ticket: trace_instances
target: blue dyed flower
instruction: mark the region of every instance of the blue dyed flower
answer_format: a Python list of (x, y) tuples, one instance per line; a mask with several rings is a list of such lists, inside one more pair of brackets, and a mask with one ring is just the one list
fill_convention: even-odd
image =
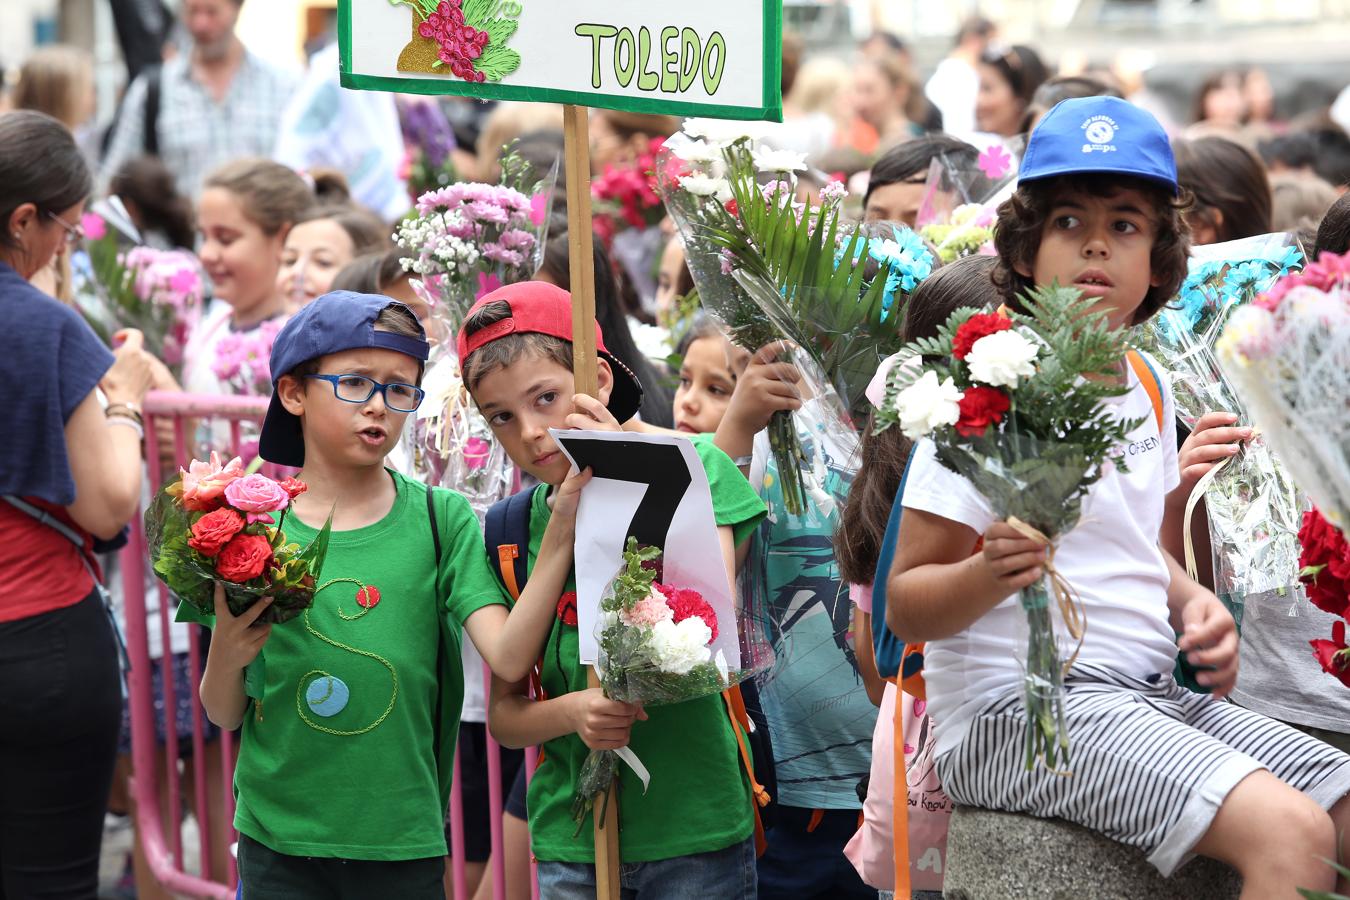
[(1227, 273), (1224, 284), (1226, 292), (1230, 291), (1238, 293), (1253, 289), (1268, 279), (1271, 273), (1266, 262), (1262, 260), (1251, 260), (1230, 267)]

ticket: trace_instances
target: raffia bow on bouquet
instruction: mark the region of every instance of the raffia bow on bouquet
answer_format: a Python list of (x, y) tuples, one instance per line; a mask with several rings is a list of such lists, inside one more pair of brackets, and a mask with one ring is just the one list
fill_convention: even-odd
[(453, 488), (464, 494), (481, 519), (492, 504), (510, 492), (513, 478), (509, 459), (464, 391), (453, 341), (474, 301), (499, 287), (531, 278), (541, 262), (546, 241), (557, 165), (541, 178), (527, 162), (512, 152), (503, 161), (503, 184), (458, 183), (426, 193), (417, 200), (416, 216), (402, 222), (394, 239), (409, 256), (402, 260), (404, 269), (415, 275), (410, 284), (430, 309), (428, 333), (434, 343), (423, 387), (428, 393), (410, 430), (414, 474), (425, 483)]
[[(786, 341), (784, 352), (799, 352), (813, 360), (853, 414), (861, 412), (864, 391), (880, 360), (899, 348), (899, 314), (909, 293), (930, 273), (934, 261), (922, 243), (907, 228), (869, 234), (841, 222), (841, 204), (848, 193), (842, 184), (832, 183), (821, 190), (818, 205), (798, 199), (796, 172), (806, 168), (801, 155), (766, 148), (745, 135), (725, 141), (695, 140), (687, 132), (671, 139), (658, 157), (658, 182), (664, 200), (685, 241), (687, 259), (704, 308), (723, 322), (734, 342), (752, 352), (774, 341)], [(797, 517), (805, 514), (808, 495), (823, 492), (814, 475), (824, 467), (809, 456), (789, 412), (772, 416), (767, 433), (780, 477), (785, 511)]]
[[(1079, 523), (1089, 489), (1102, 477), (1109, 462), (1124, 472), (1127, 463), (1119, 448), (1142, 420), (1122, 420), (1106, 402), (1128, 392), (1119, 375), (1126, 348), (1123, 333), (1109, 329), (1104, 316), (1075, 290), (1053, 287), (1032, 292), (1026, 299), (1027, 313), (998, 314), (965, 309), (954, 312), (935, 338), (918, 340), (904, 349), (909, 358), (891, 369), (884, 400), (876, 413), (877, 429), (899, 426), (910, 439), (931, 438), (940, 464), (970, 481), (998, 516), (1033, 540), (1050, 547)], [(1019, 602), (1025, 614), (1024, 697), (1029, 724), (1025, 760), (1028, 769), (1041, 760), (1052, 771), (1063, 771), (1069, 762), (1070, 743), (1064, 716), (1063, 679), (1077, 651), (1066, 653), (1056, 631), (1062, 629), (1077, 646), (1088, 627), (1075, 593), (1054, 568), (1052, 548), (1045, 566), (1047, 578), (1020, 591)]]
[[(1215, 592), (1229, 607), (1240, 626), (1245, 613), (1259, 615), (1277, 610), (1282, 614), (1297, 614), (1299, 549), (1298, 535), (1304, 506), (1293, 478), (1266, 438), (1263, 424), (1257, 421), (1258, 434), (1242, 445), (1239, 453), (1207, 475), (1192, 494), (1190, 511), (1204, 498), (1209, 523)], [(1191, 429), (1206, 412), (1225, 411), (1238, 415), (1240, 423), (1253, 423), (1243, 392), (1234, 389), (1233, 369), (1220, 361), (1216, 346), (1229, 321), (1280, 277), (1301, 264), (1301, 255), (1287, 234), (1277, 234), (1194, 248), (1189, 274), (1175, 302), (1166, 307), (1147, 327), (1144, 338), (1169, 374), (1178, 417)], [(1186, 523), (1188, 570), (1195, 572), (1189, 515)]]

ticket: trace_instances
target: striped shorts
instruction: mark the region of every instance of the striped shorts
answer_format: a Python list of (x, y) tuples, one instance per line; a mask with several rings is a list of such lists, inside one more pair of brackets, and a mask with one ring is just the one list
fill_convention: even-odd
[(1140, 849), (1165, 877), (1189, 859), (1191, 848), (1203, 837), (1228, 793), (1248, 774), (1263, 768), (1328, 809), (1350, 791), (1350, 756), (1286, 725), (1240, 707), (1186, 690), (1166, 674), (1155, 684), (1100, 667), (1080, 664), (1066, 678), (1066, 708), (1072, 776), (1055, 775), (1041, 766), (1025, 770), (1025, 709), (1020, 689), (991, 702), (975, 716), (960, 744), (939, 758), (936, 765), (944, 788), (957, 804), (1068, 820)]

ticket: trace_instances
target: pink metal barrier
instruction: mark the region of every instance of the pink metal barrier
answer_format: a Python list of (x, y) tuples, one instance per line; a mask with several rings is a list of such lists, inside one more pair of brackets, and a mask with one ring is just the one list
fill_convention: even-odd
[[(234, 898), (238, 876), (232, 855), (226, 861), (226, 871), (213, 871), (211, 848), (224, 838), (230, 844), (238, 839), (234, 828), (233, 770), (237, 755), (234, 733), (220, 732), (222, 776), (217, 784), (208, 784), (205, 713), (196, 695), (205, 661), (199, 650), (199, 626), (192, 625), (189, 653), (191, 683), (176, 684), (171, 660), (171, 626), (176, 609), (166, 587), (156, 580), (159, 599), (158, 623), (147, 623), (146, 604), (147, 546), (139, 514), (132, 522), (130, 542), (120, 555), (127, 646), (131, 661), (129, 692), (133, 775), (131, 788), (141, 849), (158, 884), (175, 894), (214, 898)], [(193, 453), (187, 430), (189, 422), (208, 422), (229, 429), (228, 446), (218, 449), (233, 456), (242, 445), (241, 432), (246, 423), (260, 423), (268, 403), (267, 398), (206, 396), (153, 391), (145, 400), (146, 448), (149, 484), (157, 489), (174, 470), (163, 471), (157, 426), (167, 420), (172, 424), (174, 465), (184, 467)], [(199, 872), (185, 871), (183, 847), (183, 794), (180, 743), (173, 717), (180, 691), (192, 696), (192, 759), (197, 760), (190, 788), (198, 823)], [(492, 900), (506, 900), (500, 747), (488, 734), (487, 749), (492, 858), (490, 876)], [(451, 879), (456, 900), (468, 900), (461, 776), (457, 754), (450, 813)], [(161, 667), (163, 710), (157, 713), (154, 703), (148, 628), (159, 628), (165, 663)], [(166, 797), (161, 798), (156, 725), (156, 715), (165, 716), (163, 762)], [(210, 813), (212, 792), (217, 792), (223, 812), (217, 821)], [(538, 753), (532, 748), (526, 752), (526, 773), (532, 772)], [(265, 465), (263, 472), (280, 477), (281, 472)], [(530, 893), (538, 900), (537, 882)], [(490, 674), (485, 667), (485, 683), (490, 685)]]

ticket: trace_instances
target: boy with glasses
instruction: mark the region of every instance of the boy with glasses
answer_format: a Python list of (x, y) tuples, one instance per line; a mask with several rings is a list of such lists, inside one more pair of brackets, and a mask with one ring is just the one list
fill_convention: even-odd
[[(306, 486), (280, 520), (288, 540), (307, 546), (331, 514), (333, 531), (311, 606), (300, 617), (275, 626), (256, 623), (268, 599), (233, 617), (217, 590), (213, 637), (200, 692), (210, 720), (225, 728), (243, 728), (236, 777), (239, 876), (250, 899), (357, 896), (441, 899), (445, 841), (442, 820), (448, 799), (463, 688), (460, 646), (461, 626), (495, 672), (513, 680), (525, 677), (553, 619), (557, 597), (526, 588), (509, 618), (504, 596), (487, 562), (477, 519), (461, 494), (423, 486), (384, 466), (407, 417), (424, 399), (419, 384), (429, 348), (422, 328), (410, 309), (386, 297), (338, 291), (323, 295), (291, 319), (276, 338), (270, 360), (275, 389), (261, 435), (260, 452), (270, 462), (299, 468)], [(561, 580), (571, 568), (577, 496), (588, 475), (568, 477), (543, 539), (548, 549), (539, 562)]]

